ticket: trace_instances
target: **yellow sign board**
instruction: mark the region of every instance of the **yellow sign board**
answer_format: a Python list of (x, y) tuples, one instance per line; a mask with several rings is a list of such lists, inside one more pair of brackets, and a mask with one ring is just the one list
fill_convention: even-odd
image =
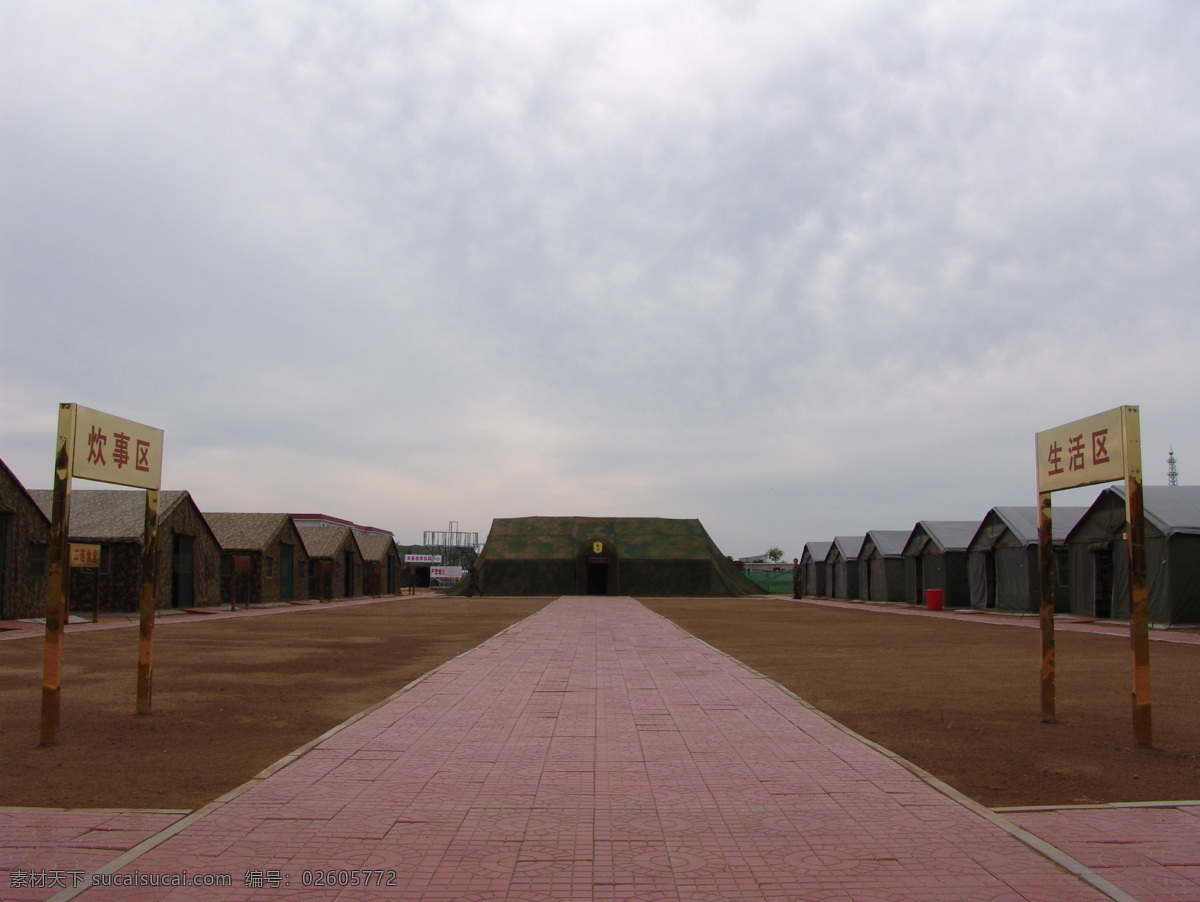
[(101, 548), (100, 544), (90, 544), (70, 543), (69, 566), (73, 568), (96, 568), (100, 567)]
[(160, 485), (164, 431), (75, 404), (76, 413), (74, 425), (72, 475), (84, 479), (140, 488), (157, 490)]
[(1125, 446), (1127, 413), (1138, 413), (1137, 406), (1123, 406), (1045, 431), (1037, 433), (1037, 486), (1039, 492), (1055, 491), (1098, 483), (1122, 480), (1126, 478)]

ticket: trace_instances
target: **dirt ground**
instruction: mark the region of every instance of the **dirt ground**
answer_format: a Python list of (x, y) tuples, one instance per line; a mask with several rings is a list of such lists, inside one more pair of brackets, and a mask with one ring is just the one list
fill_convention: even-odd
[(903, 756), (978, 801), (990, 807), (1200, 799), (1200, 645), (1152, 642), (1154, 749), (1137, 749), (1132, 725), (1131, 654), (1128, 639), (1056, 630), (1056, 724), (1040, 722), (1040, 631), (1035, 628), (970, 622), (970, 615), (942, 618), (915, 617), (876, 609), (852, 610), (799, 603), (786, 599), (733, 603), (724, 600), (642, 599), (648, 607), (785, 686), (844, 725)]
[[(196, 808), (246, 781), (285, 755), (436, 666), (546, 605), (551, 599), (466, 599), (418, 596), (368, 605), (310, 609), (280, 615), (161, 624), (156, 631), (154, 714), (135, 716), (136, 628), (67, 635), (60, 742), (52, 748), (38, 748), (42, 636), (0, 642), (0, 806)], [(908, 758), (977, 800), (992, 806), (1200, 798), (1200, 646), (1153, 643), (1155, 750), (1135, 749), (1130, 718), (1128, 642), (1108, 637), (1058, 632), (1059, 724), (1040, 724), (1038, 696), (1038, 631), (1024, 628), (798, 604), (788, 599), (643, 599), (647, 606), (776, 680), (849, 727)]]
[(162, 617), (155, 629), (153, 714), (135, 715), (137, 627), (66, 634), (59, 744), (39, 748), (43, 637), (0, 642), (0, 806), (194, 809), (233, 789), (298, 747), (395, 692), (414, 679), (545, 606), (551, 599), (461, 600), (419, 595), (376, 604), (295, 610), (276, 615), (178, 622)]

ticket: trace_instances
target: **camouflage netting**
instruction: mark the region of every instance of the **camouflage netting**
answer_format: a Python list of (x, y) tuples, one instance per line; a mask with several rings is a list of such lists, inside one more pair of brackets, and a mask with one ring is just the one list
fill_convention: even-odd
[[(554, 517), (495, 518), (476, 567), (479, 587), (487, 596), (533, 596), (581, 594), (664, 596), (737, 596), (759, 594), (763, 591), (746, 577), (721, 553), (697, 519)], [(466, 578), (453, 590), (453, 594), (466, 594), (470, 584)]]

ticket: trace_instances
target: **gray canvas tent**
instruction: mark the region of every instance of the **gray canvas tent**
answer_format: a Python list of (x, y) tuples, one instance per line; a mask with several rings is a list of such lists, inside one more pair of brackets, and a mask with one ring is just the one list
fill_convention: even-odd
[(848, 599), (859, 598), (858, 571), (857, 561), (866, 536), (836, 536), (826, 557), (826, 567), (831, 583), (831, 596), (835, 598)]
[(825, 597), (829, 595), (829, 588), (827, 574), (826, 558), (833, 542), (808, 542), (804, 546), (800, 561), (803, 570), (804, 590), (804, 596)]
[[(697, 519), (565, 517), (495, 518), (475, 567), (479, 587), (486, 596), (530, 596), (576, 594), (662, 596), (740, 596), (762, 593), (717, 547)], [(468, 589), (471, 581), (464, 579), (451, 592), (463, 595)]]
[(944, 592), (943, 603), (945, 607), (965, 607), (969, 605), (970, 595), (967, 562), (967, 548), (980, 525), (980, 521), (918, 521), (904, 547), (905, 569), (905, 596), (908, 603), (924, 605), (926, 600), (925, 589), (939, 589)]
[[(1170, 625), (1200, 624), (1200, 486), (1147, 486), (1143, 488), (1149, 620)], [(1070, 611), (1078, 615), (1126, 619), (1129, 615), (1129, 578), (1124, 485), (1115, 485), (1104, 490), (1066, 537), (1070, 570)]]
[[(1035, 614), (1040, 610), (1040, 581), (1038, 559), (1038, 511), (1035, 506), (993, 507), (982, 521), (968, 547), (968, 565), (971, 608)], [(1053, 507), (1052, 512), (1052, 528), (1055, 548), (1056, 608), (1062, 612), (1068, 610), (1068, 572), (1065, 537), (1088, 509), (1083, 507)]]
[(869, 530), (859, 555), (859, 597), (873, 601), (904, 602), (904, 548), (910, 533), (906, 531)]

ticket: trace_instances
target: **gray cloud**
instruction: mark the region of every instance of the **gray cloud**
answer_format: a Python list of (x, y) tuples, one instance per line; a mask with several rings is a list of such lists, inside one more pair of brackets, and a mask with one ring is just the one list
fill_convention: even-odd
[(70, 399), (166, 428), (169, 479), (210, 508), (314, 508), (391, 528), (407, 541), (451, 518), (484, 532), (492, 517), (537, 513), (699, 516), (730, 554), (876, 528), (905, 528), (917, 519), (981, 516), (994, 504), (1032, 503), (1032, 433), (1120, 403), (1141, 403), (1149, 482), (1173, 443), (1185, 478), (1197, 440), (1194, 294), (1200, 262), (1196, 165), (1199, 15), (1183, 4), (761, 4), (337, 3), (166, 6), (133, 1), (102, 11), (87, 3), (6, 3), (0, 104), (2, 455), (31, 486), (47, 484), (54, 403)]

